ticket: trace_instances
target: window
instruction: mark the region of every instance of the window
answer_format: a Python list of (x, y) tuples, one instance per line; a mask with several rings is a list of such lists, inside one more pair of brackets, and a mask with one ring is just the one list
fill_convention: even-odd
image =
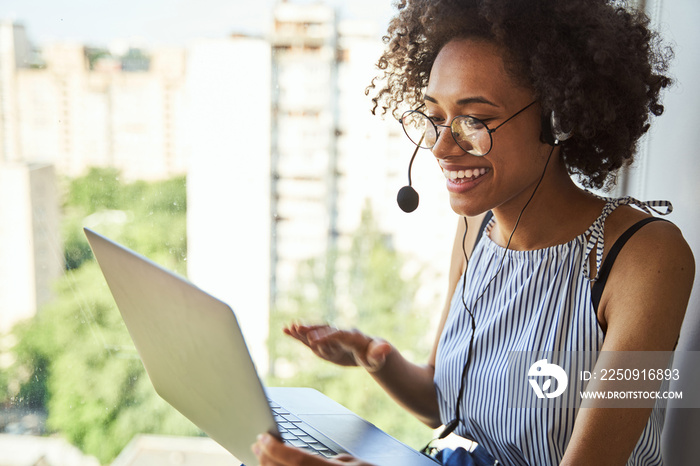
[[(281, 326), (297, 318), (371, 328), (424, 359), (432, 341), (430, 308), (440, 301), (454, 225), (444, 195), (425, 193), (426, 206), (413, 225), (445, 224), (443, 242), (430, 232), (406, 228), (394, 203), (395, 192), (405, 181), (396, 176), (396, 167), (407, 164), (410, 149), (392, 118), (373, 117), (361, 91), (372, 76), (384, 26), (341, 29), (349, 14), (332, 2), (323, 7), (283, 2), (297, 40), (310, 40), (308, 48), (295, 48), (255, 33), (231, 34), (228, 25), (215, 37), (206, 30), (195, 31), (179, 43), (163, 46), (136, 42), (112, 43), (121, 33), (75, 42), (44, 40), (46, 23), (23, 8), (24, 17), (0, 23), (0, 45), (13, 53), (1, 55), (0, 94), (0, 141), (0, 360), (0, 432), (36, 435), (35, 451), (41, 450), (42, 434), (56, 434), (95, 462), (110, 463), (130, 441), (142, 446), (144, 433), (201, 437), (203, 433), (155, 394), (80, 228), (87, 225), (160, 263), (241, 309), (239, 317), (257, 365), (271, 385), (308, 385), (326, 391), (401, 439), (417, 445), (430, 435), (415, 421), (407, 420), (367, 378), (327, 367), (281, 335)], [(108, 33), (121, 16), (107, 13), (91, 20), (69, 15), (65, 17), (78, 32), (89, 20)], [(350, 35), (345, 43), (377, 53), (334, 53), (340, 34)], [(196, 2), (182, 2), (191, 19), (183, 24), (193, 27), (204, 14)], [(416, 257), (410, 244), (422, 236), (438, 247)], [(146, 5), (128, 11), (128, 19), (150, 15)], [(229, 22), (241, 11), (239, 5), (221, 7)], [(391, 328), (381, 329), (387, 312), (395, 316)], [(435, 297), (430, 303), (407, 299), (418, 295)], [(357, 18), (353, 20), (385, 22), (387, 17)], [(352, 397), (340, 388), (353, 385)], [(421, 279), (410, 270), (425, 270)], [(157, 17), (150, 26), (170, 19)], [(0, 6), (0, 18), (9, 12)]]

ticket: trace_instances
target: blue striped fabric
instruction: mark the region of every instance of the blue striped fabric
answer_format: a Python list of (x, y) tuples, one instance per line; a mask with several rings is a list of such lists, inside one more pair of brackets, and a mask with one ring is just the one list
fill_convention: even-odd
[[(621, 204), (635, 204), (645, 210), (661, 205), (672, 208), (664, 201), (644, 203), (631, 198), (609, 199), (601, 215), (586, 232), (568, 243), (544, 249), (529, 251), (508, 251), (492, 242), (488, 236), (495, 220), (491, 220), (474, 250), (466, 274), (465, 301), (474, 313), (476, 324), (473, 352), (466, 380), (461, 409), (462, 422), (455, 433), (476, 440), (504, 465), (556, 465), (560, 463), (573, 430), (577, 409), (514, 409), (508, 406), (508, 352), (557, 351), (597, 352), (601, 349), (604, 337), (591, 302), (591, 280), (587, 271), (590, 252), (602, 249), (604, 223), (608, 214)], [(470, 315), (463, 309), (461, 281), (452, 299), (451, 309), (438, 345), (435, 378), (442, 420), (445, 424), (453, 419), (462, 371), (466, 360), (471, 331)], [(664, 420), (664, 410), (657, 405), (627, 465), (661, 465), (660, 438)], [(580, 381), (571, 379), (570, 400), (558, 399), (559, 404), (574, 405), (573, 396), (578, 395)], [(487, 284), (496, 273), (505, 253), (502, 269), (487, 289)], [(473, 304), (485, 288), (483, 297)]]

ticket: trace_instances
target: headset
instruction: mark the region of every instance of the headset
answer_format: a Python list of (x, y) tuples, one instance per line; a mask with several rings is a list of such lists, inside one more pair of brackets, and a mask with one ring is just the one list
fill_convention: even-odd
[[(540, 137), (541, 141), (553, 147), (570, 138), (573, 132), (569, 131), (563, 131), (558, 117), (554, 111), (549, 114), (543, 114), (541, 121), (542, 128)], [(419, 202), (419, 196), (416, 190), (412, 186), (412, 180), (411, 173), (413, 163), (420, 147), (417, 145), (410, 159), (408, 170), (408, 184), (400, 189), (397, 195), (397, 203), (402, 210), (407, 213), (413, 212), (417, 209)]]
[[(484, 289), (472, 303), (471, 308), (467, 305), (465, 297), (466, 283), (466, 270), (469, 260), (466, 250), (466, 240), (468, 229), (467, 218), (464, 216), (465, 230), (462, 240), (462, 250), (465, 261), (465, 271), (462, 276), (461, 301), (470, 318), (470, 322), (472, 331), (468, 348), (467, 358), (461, 374), (459, 391), (453, 419), (447, 423), (437, 438), (430, 441), (421, 451), (425, 453), (430, 451), (433, 440), (444, 438), (455, 430), (460, 422), (460, 407), (464, 391), (464, 385), (471, 360), (476, 324), (473, 310), (501, 271), (509, 246), (525, 210), (534, 197), (543, 179), (555, 148), (572, 136), (572, 131), (563, 131), (558, 117), (553, 110), (550, 114), (543, 113), (541, 120), (541, 129), (540, 140), (552, 147), (541, 175), (532, 193), (519, 214), (505, 247), (498, 267), (494, 275), (487, 283)], [(413, 162), (420, 147), (416, 146), (409, 163), (408, 172), (408, 185), (401, 188), (397, 196), (397, 203), (404, 212), (412, 212), (417, 208), (419, 200), (418, 192), (412, 187), (411, 172)]]

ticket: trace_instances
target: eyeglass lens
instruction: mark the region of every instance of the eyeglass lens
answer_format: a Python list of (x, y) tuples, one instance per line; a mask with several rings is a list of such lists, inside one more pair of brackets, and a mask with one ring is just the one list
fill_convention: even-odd
[[(456, 118), (452, 121), (450, 129), (455, 140), (460, 147), (467, 152), (473, 155), (481, 156), (489, 152), (491, 145), (491, 138), (487, 128), (480, 120), (467, 116), (461, 116)], [(403, 116), (401, 121), (406, 134), (413, 143), (423, 148), (430, 149), (435, 145), (439, 134), (435, 126), (426, 115), (417, 111), (409, 111)]]

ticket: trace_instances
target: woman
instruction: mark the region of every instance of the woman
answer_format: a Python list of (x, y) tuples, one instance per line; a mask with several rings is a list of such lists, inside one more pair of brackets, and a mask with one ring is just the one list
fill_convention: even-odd
[[(318, 356), (338, 364), (363, 366), (395, 400), (432, 428), (445, 424), (460, 435), (474, 439), (500, 464), (633, 465), (662, 464), (660, 445), (663, 411), (657, 408), (621, 409), (577, 409), (574, 416), (561, 416), (557, 410), (509, 410), (498, 387), (505, 379), (504, 361), (511, 351), (672, 351), (678, 338), (694, 277), (693, 255), (678, 229), (669, 222), (646, 220), (653, 206), (633, 199), (602, 199), (580, 188), (570, 177), (575, 173), (584, 185), (599, 188), (612, 183), (617, 169), (631, 162), (638, 139), (648, 128), (649, 116), (662, 114), (658, 93), (671, 82), (665, 74), (666, 60), (644, 17), (602, 0), (529, 0), (457, 1), (403, 0), (388, 32), (388, 48), (378, 63), (385, 72), (385, 85), (374, 98), (375, 104), (397, 115), (413, 143), (431, 150), (446, 177), (451, 206), (465, 221), (459, 223), (450, 272), (449, 293), (430, 360), (424, 366), (407, 361), (389, 342), (354, 331), (344, 331), (324, 326), (291, 325), (285, 332), (309, 346)], [(331, 460), (312, 457), (263, 434), (253, 448), (263, 465), (310, 464), (366, 464), (344, 455)], [(485, 211), (494, 215), (479, 231)], [(609, 255), (615, 266), (606, 273), (604, 264)], [(625, 245), (613, 246), (620, 237), (629, 236)]]

